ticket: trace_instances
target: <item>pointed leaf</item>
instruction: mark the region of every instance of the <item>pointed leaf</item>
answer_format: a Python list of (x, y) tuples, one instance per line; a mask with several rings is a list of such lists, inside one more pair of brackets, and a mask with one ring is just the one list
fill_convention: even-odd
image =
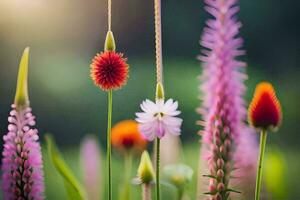
[(226, 189), (226, 192), (232, 192), (241, 194), (241, 192), (233, 189)]
[(83, 189), (73, 174), (70, 169), (61, 156), (52, 137), (48, 134), (46, 137), (48, 152), (53, 164), (64, 180), (64, 184), (67, 191), (68, 196), (70, 200), (84, 200), (85, 194), (84, 190)]
[(203, 175), (203, 177), (214, 178), (212, 179), (216, 179), (218, 178), (212, 175)]

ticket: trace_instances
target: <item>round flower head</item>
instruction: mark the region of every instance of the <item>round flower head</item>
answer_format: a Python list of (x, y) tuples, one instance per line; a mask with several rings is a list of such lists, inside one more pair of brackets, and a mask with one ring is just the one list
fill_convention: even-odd
[(122, 151), (123, 150), (135, 150), (140, 151), (145, 149), (147, 142), (143, 137), (138, 129), (138, 123), (133, 120), (125, 120), (116, 124), (112, 129), (112, 145), (116, 148)]
[(117, 53), (114, 51), (107, 51), (103, 52), (100, 52), (102, 53), (96, 55), (93, 60), (91, 66), (91, 77), (96, 85), (100, 87), (101, 89), (106, 90), (112, 90), (120, 88), (126, 84), (128, 76), (128, 70), (129, 66), (126, 62), (127, 58), (123, 58), (123, 54), (119, 53)]
[(155, 137), (162, 138), (166, 133), (176, 135), (180, 135), (181, 130), (180, 128), (182, 123), (182, 119), (175, 117), (181, 113), (177, 110), (178, 106), (178, 102), (171, 99), (165, 102), (163, 99), (157, 99), (155, 103), (149, 100), (145, 100), (141, 105), (141, 109), (145, 112), (136, 113), (136, 121), (140, 123), (139, 125), (139, 129), (144, 136), (145, 136), (147, 140), (151, 141), (155, 139)]
[(255, 91), (253, 99), (249, 107), (248, 114), (248, 119), (250, 124), (256, 128), (263, 129), (267, 129), (271, 128), (272, 129), (277, 128), (280, 124), (282, 116), (280, 103), (277, 98), (273, 87), (270, 83), (265, 82), (261, 82), (263, 83), (258, 84)]

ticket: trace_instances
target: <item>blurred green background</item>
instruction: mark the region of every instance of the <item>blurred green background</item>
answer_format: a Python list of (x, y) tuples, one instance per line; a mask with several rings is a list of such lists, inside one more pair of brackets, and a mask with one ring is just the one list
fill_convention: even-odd
[[(25, 46), (31, 46), (30, 75), (30, 98), (34, 113), (37, 117), (37, 124), (43, 140), (43, 134), (47, 132), (53, 133), (60, 147), (67, 149), (75, 160), (77, 156), (72, 149), (79, 144), (85, 134), (94, 133), (99, 136), (103, 145), (106, 137), (106, 94), (94, 86), (89, 76), (89, 65), (94, 55), (103, 49), (103, 44), (106, 32), (106, 1), (97, 0), (0, 0), (0, 7), (0, 128), (1, 134), (6, 133), (7, 118), (14, 95), (19, 58)], [(287, 162), (288, 172), (286, 185), (292, 199), (300, 198), (297, 181), (300, 177), (296, 170), (300, 168), (299, 132), (300, 128), (299, 117), (300, 82), (299, 84), (300, 69), (299, 65), (300, 61), (300, 15), (299, 11), (300, 1), (290, 0), (281, 1), (277, 0), (251, 1), (241, 0), (241, 11), (239, 16), (244, 25), (240, 32), (245, 41), (244, 49), (248, 52), (242, 59), (248, 62), (247, 72), (250, 78), (246, 82), (248, 92), (245, 98), (248, 102), (253, 92), (255, 84), (266, 79), (274, 84), (283, 108), (283, 124), (279, 131), (269, 136), (269, 142), (278, 148)], [(194, 110), (200, 105), (197, 76), (201, 73), (201, 64), (196, 58), (200, 51), (199, 39), (208, 16), (204, 11), (202, 1), (190, 0), (167, 0), (162, 2), (163, 16), (163, 42), (165, 86), (167, 97), (171, 97), (179, 101), (184, 121), (182, 139), (191, 158), (186, 160), (196, 168), (197, 164), (194, 160), (198, 159), (198, 144), (199, 137), (196, 133), (201, 128), (194, 124), (200, 117)], [(123, 119), (134, 118), (134, 114), (139, 108), (139, 104), (145, 97), (153, 99), (155, 90), (153, 6), (153, 1), (132, 0), (128, 1), (113, 0), (113, 28), (119, 51), (124, 52), (130, 65), (130, 77), (127, 85), (121, 90), (114, 93), (114, 108), (113, 121), (116, 122)], [(49, 187), (47, 192), (50, 196), (56, 188)], [(54, 182), (58, 181), (48, 178)]]

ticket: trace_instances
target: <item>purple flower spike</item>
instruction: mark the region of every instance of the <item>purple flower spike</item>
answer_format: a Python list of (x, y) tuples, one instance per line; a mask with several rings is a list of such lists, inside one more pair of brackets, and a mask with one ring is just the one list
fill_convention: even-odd
[(35, 118), (32, 114), (29, 104), (27, 78), (28, 74), (28, 70), (29, 48), (25, 48), (20, 64), (18, 77), (18, 81), (14, 103), (12, 106), (12, 110), (8, 119), (9, 124), (8, 127), (8, 133), (3, 137), (4, 141), (2, 164), (2, 184), (4, 200), (44, 200), (44, 181), (42, 167), (42, 161), (41, 148), (38, 140), (39, 138), (37, 129), (32, 128), (35, 124)]
[[(245, 91), (245, 87), (243, 82), (246, 78), (245, 74), (241, 72), (243, 67), (245, 67), (245, 63), (237, 60), (237, 57), (244, 54), (244, 51), (240, 50), (243, 42), (241, 38), (237, 37), (241, 23), (237, 20), (235, 15), (240, 10), (236, 4), (238, 0), (205, 0), (207, 5), (205, 8), (214, 18), (207, 21), (207, 28), (204, 29), (204, 33), (200, 44), (205, 48), (202, 52), (200, 59), (203, 63), (203, 73), (200, 78), (203, 83), (200, 88), (204, 96), (202, 97), (203, 101), (202, 107), (197, 110), (203, 117), (203, 121), (198, 123), (205, 126), (205, 130), (200, 132), (202, 136), (202, 157), (207, 165), (207, 178), (205, 179), (208, 183), (208, 187), (203, 192), (209, 193), (209, 199), (227, 200), (232, 190), (229, 185), (229, 178), (234, 165), (233, 160), (234, 146), (240, 136), (244, 126), (243, 122), (246, 117), (245, 103), (242, 97)], [(198, 199), (203, 199), (202, 195), (198, 193)], [(204, 185), (201, 179), (199, 184)]]
[(13, 110), (10, 113), (8, 129), (8, 133), (3, 137), (4, 141), (4, 146), (2, 164), (2, 185), (5, 200), (28, 200), (26, 199), (40, 200), (44, 199), (43, 193), (44, 189), (42, 165), (41, 147), (38, 141), (39, 138), (37, 129), (30, 128), (35, 125), (35, 118), (31, 113), (31, 108), (27, 107), (21, 110), (16, 110), (16, 106), (12, 105)]

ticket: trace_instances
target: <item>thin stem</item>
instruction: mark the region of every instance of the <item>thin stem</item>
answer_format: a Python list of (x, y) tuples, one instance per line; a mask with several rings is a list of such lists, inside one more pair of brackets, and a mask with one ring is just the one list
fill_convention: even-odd
[(142, 200), (151, 200), (151, 189), (150, 184), (143, 184), (142, 187)]
[(125, 178), (124, 187), (124, 191), (123, 195), (125, 195), (121, 198), (124, 200), (124, 199), (129, 200), (131, 199), (131, 187), (130, 183), (132, 167), (132, 154), (129, 150), (129, 152), (126, 152), (125, 159)]
[(111, 15), (112, 11), (111, 12), (112, 8), (111, 10), (112, 4), (112, 0), (108, 0), (108, 31), (111, 31), (111, 17), (112, 13)]
[(158, 137), (156, 140), (156, 200), (160, 200), (160, 140)]
[(154, 8), (155, 26), (155, 39), (156, 57), (156, 67), (157, 83), (162, 83), (162, 66), (162, 39), (161, 20), (161, 0), (154, 0)]
[(260, 149), (258, 165), (257, 170), (256, 183), (255, 196), (255, 200), (259, 200), (260, 198), (260, 194), (262, 178), (262, 168), (264, 156), (265, 149), (267, 138), (267, 134), (266, 130), (262, 130), (261, 132), (260, 143)]
[(112, 200), (112, 178), (111, 161), (111, 133), (112, 115), (112, 90), (109, 90), (108, 93), (108, 107), (107, 132), (107, 162), (108, 186), (108, 199), (111, 200)]

